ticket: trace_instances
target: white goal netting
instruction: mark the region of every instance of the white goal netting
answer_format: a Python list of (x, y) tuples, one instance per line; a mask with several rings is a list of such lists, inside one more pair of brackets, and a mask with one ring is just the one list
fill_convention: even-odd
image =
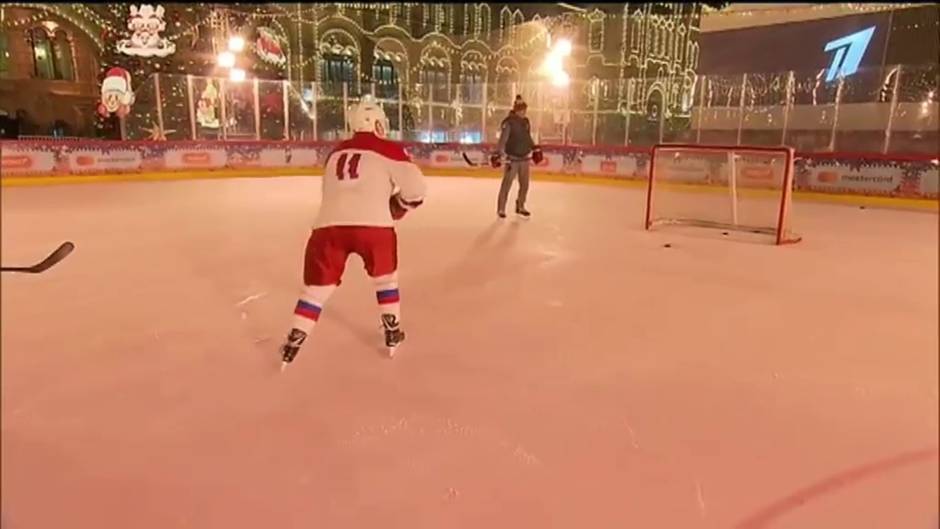
[(694, 145), (656, 145), (652, 151), (647, 194), (646, 229), (667, 225), (685, 225), (767, 235), (777, 244), (796, 242), (800, 239), (791, 232), (789, 222), (792, 194), (794, 149), (782, 147), (712, 146)]

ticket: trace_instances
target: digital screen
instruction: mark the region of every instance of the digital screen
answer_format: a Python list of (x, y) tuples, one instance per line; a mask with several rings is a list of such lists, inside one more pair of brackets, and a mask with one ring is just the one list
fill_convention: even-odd
[(816, 72), (825, 68), (835, 80), (840, 73), (846, 76), (868, 67), (881, 66), (884, 57), (889, 15), (882, 13), (857, 15), (706, 33), (700, 35), (700, 56), (698, 73), (709, 75), (731, 75), (749, 72), (766, 73), (790, 71), (801, 72)]

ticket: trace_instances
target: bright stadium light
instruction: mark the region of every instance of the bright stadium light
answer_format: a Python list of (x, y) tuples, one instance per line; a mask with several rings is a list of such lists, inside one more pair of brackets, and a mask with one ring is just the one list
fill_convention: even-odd
[(228, 49), (233, 52), (237, 53), (243, 51), (245, 45), (245, 41), (243, 37), (238, 36), (234, 36), (229, 39), (228, 44)]
[(235, 63), (235, 56), (232, 52), (226, 51), (219, 54), (217, 60), (219, 66), (223, 68), (230, 68), (234, 67)]
[(229, 77), (230, 81), (238, 83), (244, 81), (246, 78), (246, 72), (242, 69), (234, 68), (230, 70)]
[(555, 74), (555, 73), (563, 70), (562, 58), (558, 54), (550, 53), (546, 58), (543, 64), (543, 70), (545, 74), (550, 76)]
[(567, 87), (570, 82), (570, 77), (568, 73), (563, 70), (553, 73), (552, 84), (557, 87)]
[(557, 87), (567, 87), (570, 83), (570, 76), (565, 70), (564, 65), (565, 57), (570, 55), (572, 48), (570, 39), (559, 39), (546, 56), (542, 65), (541, 72), (544, 76), (548, 78), (553, 85)]

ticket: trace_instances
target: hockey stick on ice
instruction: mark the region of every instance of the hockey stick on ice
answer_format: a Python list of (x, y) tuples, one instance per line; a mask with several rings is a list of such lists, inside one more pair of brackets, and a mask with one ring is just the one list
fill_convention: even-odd
[(28, 267), (0, 267), (0, 272), (12, 272), (35, 273), (41, 273), (47, 270), (62, 260), (74, 250), (75, 246), (72, 242), (67, 241), (61, 245), (45, 259), (39, 263)]

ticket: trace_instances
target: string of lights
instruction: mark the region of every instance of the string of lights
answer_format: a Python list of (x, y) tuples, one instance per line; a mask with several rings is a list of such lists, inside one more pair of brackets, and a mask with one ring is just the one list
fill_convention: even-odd
[(7, 29), (15, 29), (40, 22), (47, 18), (50, 13), (67, 21), (84, 32), (92, 41), (99, 51), (105, 46), (99, 34), (87, 25), (86, 21), (76, 16), (68, 9), (55, 4), (8, 3), (3, 6), (13, 8), (18, 7), (39, 11), (34, 15), (21, 19), (10, 21), (4, 21), (0, 28)]

